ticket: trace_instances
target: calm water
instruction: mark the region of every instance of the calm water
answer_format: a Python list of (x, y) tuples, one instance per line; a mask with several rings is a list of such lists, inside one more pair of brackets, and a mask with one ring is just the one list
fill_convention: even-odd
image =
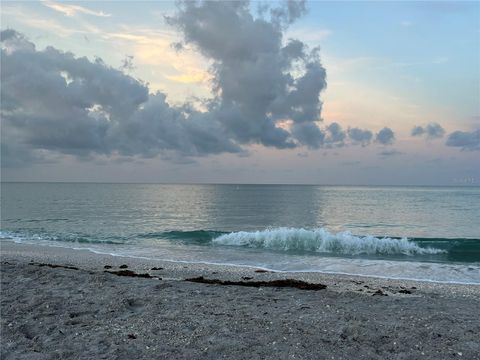
[(6, 241), (34, 242), (47, 245), (89, 249), (95, 252), (178, 261), (216, 263), (263, 267), (276, 270), (332, 272), (441, 281), (480, 283), (480, 188), (398, 187), (350, 187), (251, 185), (195, 185), (5, 183), (1, 187), (1, 237)]

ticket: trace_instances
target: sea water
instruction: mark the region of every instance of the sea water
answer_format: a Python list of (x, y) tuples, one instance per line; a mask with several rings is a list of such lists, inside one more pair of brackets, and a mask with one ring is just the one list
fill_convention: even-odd
[(138, 184), (48, 183), (1, 183), (1, 241), (12, 241), (89, 250), (93, 252), (124, 256), (185, 262), (222, 264), (257, 267), (280, 271), (310, 271), (433, 281), (480, 284), (480, 187), (371, 187), (276, 185), (184, 185)]

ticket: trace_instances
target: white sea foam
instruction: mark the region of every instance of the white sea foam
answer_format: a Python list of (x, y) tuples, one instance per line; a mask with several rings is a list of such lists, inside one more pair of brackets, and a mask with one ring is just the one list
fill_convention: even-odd
[(331, 233), (324, 229), (320, 228), (310, 230), (294, 228), (275, 228), (261, 231), (249, 232), (241, 231), (222, 235), (212, 240), (214, 244), (222, 245), (239, 246), (277, 250), (294, 250), (351, 255), (368, 254), (396, 254), (411, 255), (434, 254), (444, 253), (446, 251), (438, 249), (421, 247), (406, 238), (399, 239), (389, 238), (388, 237), (380, 238), (369, 235), (365, 236), (356, 236), (348, 232)]

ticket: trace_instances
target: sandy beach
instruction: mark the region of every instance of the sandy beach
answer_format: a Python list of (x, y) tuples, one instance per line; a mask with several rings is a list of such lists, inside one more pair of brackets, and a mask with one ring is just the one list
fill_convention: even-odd
[(480, 359), (480, 1), (430, 0), (422, 1), (202, 0), (97, 1), (61, 0), (24, 1), (0, 0), (0, 69), (0, 360), (195, 359), (429, 360)]
[[(20, 244), (2, 241), (1, 246), (1, 293), (2, 359), (84, 359), (235, 358), (258, 359), (356, 359), (480, 359), (480, 315), (479, 310), (480, 286), (406, 281), (311, 273), (282, 273), (264, 272), (260, 269), (153, 261), (94, 254), (88, 251)], [(313, 290), (299, 289), (297, 284), (316, 284)]]

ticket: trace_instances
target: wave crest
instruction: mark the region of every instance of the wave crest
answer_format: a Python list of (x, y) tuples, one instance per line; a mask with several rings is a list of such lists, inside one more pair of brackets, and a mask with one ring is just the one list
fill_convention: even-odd
[(397, 239), (388, 237), (380, 238), (369, 235), (365, 236), (356, 236), (348, 232), (331, 233), (322, 228), (309, 230), (293, 228), (276, 228), (261, 231), (249, 232), (241, 231), (222, 235), (212, 240), (213, 244), (235, 246), (243, 246), (247, 247), (289, 251), (303, 251), (344, 254), (346, 255), (375, 254), (389, 255), (398, 254), (408, 255), (431, 254), (436, 254), (445, 253), (444, 250), (427, 247), (422, 247), (406, 238)]

